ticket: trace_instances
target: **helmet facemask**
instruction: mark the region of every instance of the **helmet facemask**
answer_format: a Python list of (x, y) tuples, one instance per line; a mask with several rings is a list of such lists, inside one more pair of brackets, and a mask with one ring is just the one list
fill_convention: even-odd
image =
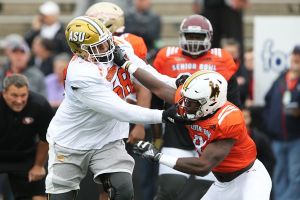
[(108, 37), (103, 38), (100, 41), (90, 45), (82, 44), (81, 48), (87, 52), (88, 54), (88, 61), (95, 63), (101, 63), (105, 64), (109, 63), (114, 59), (113, 52), (115, 48), (111, 35), (106, 36)]
[(185, 31), (183, 30), (180, 35), (180, 45), (183, 51), (190, 55), (196, 56), (206, 52), (211, 48), (211, 34), (209, 34), (209, 32), (205, 30), (200, 30), (196, 32)]
[(202, 110), (203, 107), (207, 102), (205, 98), (199, 99), (201, 100), (196, 100), (185, 97), (183, 97), (179, 100), (178, 104), (179, 114), (180, 112), (181, 116), (190, 120), (196, 120), (204, 116), (204, 112)]

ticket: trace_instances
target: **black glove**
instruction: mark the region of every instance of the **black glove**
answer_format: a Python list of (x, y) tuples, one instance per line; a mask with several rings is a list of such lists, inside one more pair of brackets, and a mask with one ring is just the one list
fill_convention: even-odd
[(178, 75), (176, 79), (176, 83), (175, 81), (177, 88), (181, 85), (185, 83), (183, 82), (187, 81), (185, 80), (191, 76), (191, 74), (189, 73), (182, 73)]
[(134, 144), (133, 148), (133, 152), (138, 155), (142, 156), (144, 158), (154, 161), (154, 162), (158, 162), (162, 154), (161, 152), (154, 147), (154, 145), (149, 142), (143, 141), (139, 141), (138, 143)]
[(113, 53), (114, 57), (113, 61), (117, 66), (122, 67), (128, 60), (126, 53), (118, 46), (116, 45)]
[(163, 121), (163, 122), (168, 123), (176, 124), (179, 123), (189, 125), (187, 124), (192, 124), (196, 121), (188, 119), (183, 117), (177, 113), (177, 108), (174, 104), (174, 106), (172, 106), (168, 109), (163, 111), (162, 117)]

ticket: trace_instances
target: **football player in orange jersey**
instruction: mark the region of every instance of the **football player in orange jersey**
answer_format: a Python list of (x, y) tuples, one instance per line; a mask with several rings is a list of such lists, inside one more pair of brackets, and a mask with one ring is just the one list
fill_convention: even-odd
[[(216, 72), (203, 70), (195, 73), (185, 81), (183, 87), (179, 87), (175, 100), (175, 92), (176, 90), (155, 78), (152, 74), (147, 72), (138, 66), (127, 61), (125, 56), (119, 56), (114, 61), (120, 66), (131, 74), (151, 91), (160, 98), (171, 104), (177, 103), (178, 110), (174, 105), (167, 112), (179, 113), (182, 118), (186, 119), (195, 120), (192, 124), (186, 126), (190, 137), (199, 156), (199, 159), (193, 156), (185, 157), (178, 155), (171, 155), (171, 152), (159, 152), (153, 145), (148, 142), (140, 141), (135, 147), (135, 152), (147, 158), (174, 169), (185, 173), (206, 176), (211, 170), (217, 179), (202, 199), (209, 200), (227, 199), (234, 200), (246, 200), (255, 199), (266, 200), (270, 198), (270, 193), (272, 185), (270, 177), (262, 163), (256, 159), (256, 146), (248, 134), (241, 111), (233, 104), (227, 101), (227, 82), (224, 76)], [(123, 52), (114, 53), (119, 55)], [(196, 30), (192, 25), (192, 29)]]
[[(192, 157), (184, 157), (176, 156), (161, 152), (148, 142), (140, 141), (135, 146), (135, 153), (143, 157), (167, 166), (176, 170), (186, 173), (204, 176), (212, 171), (217, 179), (207, 192), (201, 199), (206, 200), (248, 200), (252, 199), (269, 200), (272, 184), (270, 176), (264, 166), (256, 157), (256, 148), (255, 144), (248, 134), (242, 112), (233, 104), (227, 101), (227, 82), (223, 76), (216, 72), (203, 70), (195, 73), (186, 80), (183, 85), (177, 89), (176, 94), (174, 89), (159, 81), (149, 73), (135, 65), (123, 60), (125, 68), (141, 82), (158, 96), (170, 103), (176, 103), (177, 107), (174, 106), (169, 108), (169, 112), (176, 112), (183, 118), (195, 121), (190, 125), (186, 125), (195, 148), (200, 158)], [(172, 95), (166, 96), (167, 92)]]
[[(159, 152), (153, 145), (147, 142), (141, 141), (136, 145), (135, 152), (143, 157), (160, 163), (176, 170), (187, 173), (203, 176), (206, 176), (211, 170), (217, 179), (201, 200), (248, 200), (252, 199), (269, 200), (272, 184), (271, 179), (263, 164), (256, 158), (256, 148), (255, 144), (248, 134), (242, 112), (233, 104), (227, 101), (227, 83), (223, 76), (218, 73), (210, 71), (199, 71), (188, 78), (177, 93), (176, 99), (178, 107), (178, 112), (181, 116), (196, 121), (192, 124), (186, 126), (190, 136), (198, 153), (199, 158), (191, 157), (179, 157)], [(140, 80), (138, 75), (135, 76)]]
[[(209, 70), (216, 71), (223, 75), (229, 83), (228, 92), (228, 100), (238, 106), (240, 106), (239, 93), (235, 75), (238, 69), (231, 55), (225, 50), (217, 48), (211, 50), (211, 42), (213, 30), (209, 20), (202, 16), (198, 15), (192, 15), (185, 18), (180, 25), (180, 47), (169, 46), (164, 48), (159, 51), (153, 63), (158, 72), (172, 77), (176, 77), (182, 73), (188, 73), (192, 74), (198, 71), (205, 70)], [(197, 177), (194, 179), (188, 174), (182, 173), (160, 164), (159, 169), (159, 189), (156, 195), (157, 200), (171, 200), (177, 197), (179, 193), (184, 193), (184, 198), (187, 200), (198, 198), (204, 195), (213, 182), (214, 178), (211, 174), (205, 177)], [(187, 129), (182, 125), (165, 124), (164, 130), (162, 151), (174, 155), (179, 155), (183, 157), (190, 156), (197, 156), (194, 151), (194, 146), (188, 135)], [(158, 108), (163, 108), (166, 104), (153, 95), (153, 104)], [(187, 185), (199, 185), (198, 190), (193, 190), (194, 187), (187, 187)], [(163, 134), (156, 132), (154, 137), (158, 138)], [(161, 130), (161, 125), (158, 124), (156, 130)], [(176, 182), (170, 186), (169, 182)], [(186, 188), (183, 192), (182, 188)]]

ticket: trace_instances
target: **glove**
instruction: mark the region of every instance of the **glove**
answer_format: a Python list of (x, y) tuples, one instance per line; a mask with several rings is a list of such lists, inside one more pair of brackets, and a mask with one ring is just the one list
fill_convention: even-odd
[(185, 83), (183, 82), (187, 81), (185, 80), (191, 76), (191, 74), (189, 73), (181, 73), (177, 76), (176, 81), (176, 83), (175, 81), (177, 88), (181, 85)]
[(175, 124), (179, 123), (189, 125), (187, 124), (192, 124), (196, 121), (188, 119), (183, 117), (177, 113), (177, 108), (176, 106), (172, 106), (168, 109), (163, 111), (162, 116), (163, 122), (166, 123), (170, 123)]
[(129, 62), (126, 54), (120, 47), (116, 45), (113, 53), (114, 57), (113, 62), (118, 66), (123, 68), (124, 70), (125, 65), (123, 65), (127, 62)]
[(155, 162), (158, 162), (162, 154), (161, 152), (154, 147), (154, 145), (149, 142), (141, 141), (140, 141), (134, 145), (133, 148), (133, 152), (138, 155), (142, 156), (144, 158), (151, 160)]

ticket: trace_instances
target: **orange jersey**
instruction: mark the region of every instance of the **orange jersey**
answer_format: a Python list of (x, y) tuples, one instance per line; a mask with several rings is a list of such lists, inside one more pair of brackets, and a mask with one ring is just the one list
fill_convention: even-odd
[(144, 60), (146, 60), (147, 52), (147, 48), (145, 43), (143, 39), (143, 38), (140, 37), (130, 33), (124, 33), (126, 34), (122, 34), (120, 37), (124, 39), (132, 45), (135, 55), (136, 55), (140, 58)]
[(229, 139), (234, 139), (236, 140), (232, 148), (229, 153), (221, 163), (211, 171), (217, 172), (226, 173), (237, 171), (242, 169), (248, 166), (252, 162), (256, 159), (256, 148), (255, 144), (248, 134), (242, 112), (233, 104), (228, 102), (223, 106), (211, 117), (207, 119), (203, 120), (199, 120), (192, 125), (186, 126), (189, 131), (190, 136), (193, 141), (195, 147), (200, 156), (208, 144), (216, 140)]
[(167, 75), (174, 78), (176, 77), (181, 73), (187, 72), (192, 74), (200, 70), (209, 70), (216, 71), (225, 77), (226, 80), (229, 80), (232, 76), (238, 69), (238, 68), (234, 61), (232, 57), (229, 53), (222, 49), (217, 48), (209, 50), (208, 52), (201, 56), (195, 59), (189, 56), (184, 55), (180, 47), (165, 47), (159, 51), (152, 65), (162, 74)]

